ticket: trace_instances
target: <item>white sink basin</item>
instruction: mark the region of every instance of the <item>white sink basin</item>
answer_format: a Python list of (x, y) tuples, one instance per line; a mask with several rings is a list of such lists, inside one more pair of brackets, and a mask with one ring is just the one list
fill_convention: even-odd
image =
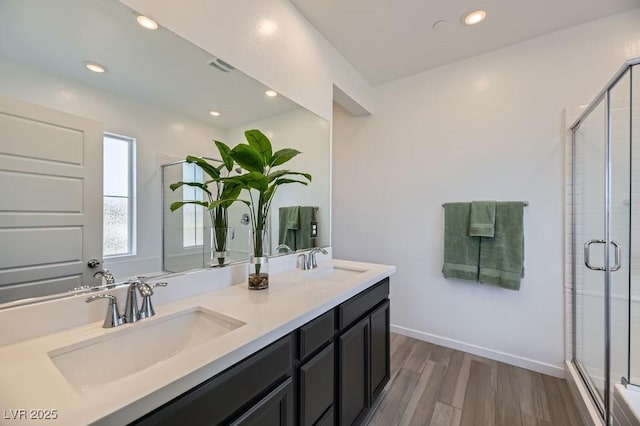
[(319, 269), (306, 272), (305, 276), (310, 279), (338, 282), (343, 282), (363, 273), (368, 271), (366, 269), (362, 269), (339, 266), (330, 266)]
[(87, 390), (121, 379), (172, 357), (184, 351), (194, 348), (244, 325), (246, 323), (209, 310), (198, 307), (162, 318), (145, 320), (132, 324), (122, 326), (111, 333), (52, 351), (48, 355), (57, 368), (76, 390), (83, 393)]

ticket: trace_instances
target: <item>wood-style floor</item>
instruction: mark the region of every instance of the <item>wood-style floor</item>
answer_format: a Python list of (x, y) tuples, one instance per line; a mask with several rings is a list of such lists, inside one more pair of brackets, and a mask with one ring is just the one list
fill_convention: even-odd
[(396, 425), (469, 426), (527, 426), (531, 425), (578, 426), (583, 425), (569, 390), (564, 380), (531, 371), (466, 353), (399, 335), (391, 334), (391, 378), (368, 422), (369, 425), (390, 426)]

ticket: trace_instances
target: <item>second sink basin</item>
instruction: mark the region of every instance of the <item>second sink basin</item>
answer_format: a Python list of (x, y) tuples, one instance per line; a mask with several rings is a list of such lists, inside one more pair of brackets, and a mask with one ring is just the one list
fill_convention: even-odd
[(124, 326), (111, 333), (52, 351), (48, 355), (57, 368), (74, 388), (82, 393), (91, 388), (97, 387), (123, 378), (177, 355), (182, 352), (200, 345), (245, 325), (242, 321), (199, 307), (171, 315), (164, 318), (152, 319)]
[(331, 266), (327, 267), (322, 267), (319, 269), (306, 272), (305, 275), (308, 278), (318, 280), (325, 280), (337, 282), (343, 282), (367, 271), (366, 269), (362, 269), (339, 266)]

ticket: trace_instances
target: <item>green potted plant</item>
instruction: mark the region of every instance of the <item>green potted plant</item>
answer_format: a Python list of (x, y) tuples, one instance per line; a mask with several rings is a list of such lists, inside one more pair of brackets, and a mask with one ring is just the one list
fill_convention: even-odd
[[(200, 157), (186, 156), (187, 163), (193, 163), (200, 167), (211, 179), (203, 182), (177, 182), (169, 186), (173, 191), (185, 185), (198, 188), (207, 196), (208, 201), (179, 201), (171, 204), (170, 210), (174, 211), (187, 204), (201, 205), (206, 208), (209, 213), (211, 221), (211, 267), (216, 263), (222, 266), (229, 255), (229, 247), (234, 231), (228, 224), (228, 209), (235, 201), (248, 202), (237, 198), (244, 187), (238, 182), (226, 179), (233, 168), (234, 162), (231, 156), (231, 148), (219, 141), (214, 141), (222, 161), (220, 165), (214, 165)], [(215, 184), (215, 189), (211, 191), (211, 184)], [(222, 174), (226, 168), (226, 174)]]
[[(269, 288), (268, 259), (270, 248), (268, 222), (270, 207), (279, 186), (286, 184), (296, 183), (305, 185), (312, 180), (311, 175), (286, 169), (275, 170), (275, 168), (284, 164), (299, 154), (298, 150), (287, 148), (273, 152), (271, 142), (261, 131), (253, 129), (245, 131), (246, 144), (239, 144), (231, 150), (230, 156), (246, 173), (224, 179), (226, 183), (235, 182), (248, 192), (251, 223), (250, 242), (250, 254), (248, 283), (249, 289), (256, 290)], [(299, 176), (306, 180), (301, 180), (294, 178)]]

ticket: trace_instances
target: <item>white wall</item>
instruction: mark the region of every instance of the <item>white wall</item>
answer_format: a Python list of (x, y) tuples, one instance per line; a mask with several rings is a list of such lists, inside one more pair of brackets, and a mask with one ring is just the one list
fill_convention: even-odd
[[(356, 119), (335, 107), (333, 127), (333, 244), (335, 257), (366, 260), (397, 265), (398, 272), (392, 279), (392, 323), (405, 333), (552, 374), (563, 375), (563, 174), (564, 108), (588, 103), (629, 56), (640, 56), (640, 9), (569, 29), (376, 87), (374, 91), (375, 116)], [(525, 211), (525, 277), (519, 292), (457, 280), (445, 280), (441, 273), (443, 250), (443, 202), (475, 199), (528, 200), (530, 205)]]
[[(280, 92), (299, 104), (327, 119), (331, 120), (331, 106), (334, 84), (366, 110), (372, 111), (371, 87), (337, 51), (315, 29), (288, 0), (247, 0), (239, 1), (217, 0), (192, 0), (186, 1), (164, 0), (119, 0), (132, 8), (155, 18), (161, 24), (200, 47), (228, 62), (245, 73)], [(277, 29), (267, 36), (261, 29), (265, 20), (274, 23), (270, 26)]]
[(137, 274), (161, 270), (162, 254), (161, 198), (161, 178), (160, 165), (184, 158), (186, 154), (199, 155), (213, 155), (212, 139), (222, 137), (225, 133), (214, 126), (182, 117), (176, 114), (133, 101), (115, 94), (44, 73), (3, 59), (0, 63), (0, 94), (12, 97), (88, 118), (104, 123), (104, 131), (136, 138), (137, 226), (137, 256), (108, 259), (105, 264), (114, 274), (118, 280)]

